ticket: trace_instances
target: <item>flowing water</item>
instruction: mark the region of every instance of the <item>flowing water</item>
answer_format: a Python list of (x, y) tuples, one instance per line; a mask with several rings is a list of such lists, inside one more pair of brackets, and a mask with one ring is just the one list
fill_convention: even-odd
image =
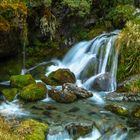
[(93, 39), (93, 40), (81, 42), (75, 45), (65, 56), (62, 61), (57, 60), (53, 60), (54, 64), (47, 69), (47, 75), (53, 71), (54, 71), (60, 68), (67, 68), (71, 70), (75, 75), (77, 79), (77, 84), (86, 88), (92, 90), (92, 83), (93, 85), (95, 79), (103, 77), (108, 74), (110, 80), (106, 81), (109, 83), (106, 88), (106, 91), (109, 92), (116, 90), (116, 76), (117, 68), (118, 52), (116, 48), (115, 47), (115, 41), (117, 37), (118, 31), (115, 32), (103, 34)]
[[(38, 66), (50, 64), (51, 63), (52, 65), (47, 67), (46, 75), (60, 68), (67, 68), (71, 70), (75, 75), (77, 79), (77, 85), (85, 88), (89, 90), (93, 91), (94, 85), (99, 84), (100, 90), (99, 94), (98, 89), (94, 92), (94, 96), (88, 99), (84, 100), (80, 100), (76, 102), (69, 104), (63, 104), (57, 103), (53, 101), (48, 97), (44, 100), (34, 103), (26, 103), (16, 100), (13, 102), (2, 102), (0, 106), (0, 113), (2, 116), (13, 117), (26, 117), (33, 118), (49, 123), (49, 127), (50, 129), (48, 135), (46, 136), (46, 140), (73, 140), (73, 136), (65, 130), (65, 126), (70, 123), (85, 123), (90, 124), (95, 121), (94, 127), (91, 133), (83, 137), (76, 138), (79, 140), (124, 140), (128, 138), (129, 131), (123, 128), (127, 128), (126, 118), (122, 118), (114, 114), (109, 112), (104, 109), (104, 105), (109, 102), (103, 99), (101, 95), (105, 95), (109, 92), (112, 92), (116, 90), (116, 78), (118, 58), (118, 51), (115, 47), (115, 41), (117, 37), (119, 30), (111, 33), (105, 33), (93, 39), (93, 40), (81, 42), (75, 45), (65, 56), (62, 61), (58, 60), (52, 60), (48, 62), (43, 62), (29, 69), (25, 69), (25, 54), (23, 54), (23, 65), (22, 74), (29, 72), (37, 68)], [(136, 104), (116, 103), (132, 108)], [(48, 106), (52, 106), (57, 109), (51, 110), (47, 110)], [(7, 82), (0, 83), (4, 85), (10, 84)], [(106, 88), (103, 87), (104, 83)], [(61, 88), (60, 86), (56, 88)], [(54, 128), (58, 128), (55, 130)]]

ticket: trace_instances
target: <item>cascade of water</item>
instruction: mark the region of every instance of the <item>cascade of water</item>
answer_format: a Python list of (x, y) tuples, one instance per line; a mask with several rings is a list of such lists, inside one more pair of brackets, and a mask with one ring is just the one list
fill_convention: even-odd
[(56, 60), (54, 62), (55, 64), (49, 67), (48, 67), (46, 75), (47, 75), (51, 72), (56, 70), (60, 68), (68, 68), (75, 74), (77, 79), (77, 83), (88, 89), (93, 89), (94, 82), (98, 79), (101, 80), (101, 78), (105, 79), (107, 84), (106, 90), (109, 92), (115, 91), (116, 87), (116, 77), (117, 67), (118, 53), (114, 46), (116, 38), (117, 38), (118, 31), (114, 31), (116, 32), (109, 33), (105, 33), (93, 39), (93, 40), (81, 42), (77, 44), (67, 53), (62, 61)]

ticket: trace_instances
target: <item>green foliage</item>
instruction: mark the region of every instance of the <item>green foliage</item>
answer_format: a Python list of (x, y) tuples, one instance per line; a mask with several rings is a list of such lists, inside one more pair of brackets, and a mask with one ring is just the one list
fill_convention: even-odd
[(76, 11), (78, 15), (82, 17), (83, 17), (88, 14), (89, 14), (91, 5), (91, 0), (63, 0), (62, 3), (62, 5), (69, 7), (70, 9), (73, 13), (71, 14), (75, 14)]
[(136, 74), (138, 74), (140, 71), (140, 38), (140, 18), (138, 17), (137, 19), (131, 20), (126, 23), (126, 26), (119, 35), (117, 42), (117, 46), (120, 51), (119, 65), (118, 70), (118, 78), (120, 81), (131, 75)]
[(126, 22), (134, 17), (133, 12), (134, 14), (135, 8), (131, 5), (120, 5), (114, 8), (112, 8), (112, 10), (108, 13), (107, 18), (109, 20), (110, 20), (115, 28), (120, 28), (124, 27), (124, 26)]

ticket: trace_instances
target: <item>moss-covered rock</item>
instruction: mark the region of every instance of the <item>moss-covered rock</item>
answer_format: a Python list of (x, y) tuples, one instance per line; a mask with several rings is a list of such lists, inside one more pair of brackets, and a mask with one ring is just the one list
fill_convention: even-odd
[(19, 97), (24, 100), (27, 101), (35, 101), (43, 99), (46, 97), (46, 91), (47, 93), (46, 85), (42, 83), (38, 83), (36, 84), (31, 84), (23, 88), (21, 92), (19, 93)]
[(76, 81), (75, 75), (68, 69), (59, 69), (55, 71), (51, 73), (50, 73), (48, 77), (42, 77), (41, 80), (47, 84), (50, 85), (54, 86), (63, 85), (65, 83), (75, 83)]
[(132, 75), (136, 74), (140, 74), (140, 41), (139, 42), (140, 34), (140, 18), (138, 17), (134, 19), (129, 21), (126, 23), (126, 27), (121, 31), (116, 42), (117, 45), (116, 46), (119, 50), (119, 55), (118, 70), (117, 77), (118, 81), (122, 81), (126, 79), (126, 78), (131, 76)]
[(25, 75), (15, 75), (10, 77), (10, 83), (12, 87), (21, 88), (22, 88), (30, 84), (35, 84), (36, 83), (32, 76), (29, 74)]
[(13, 101), (18, 91), (18, 89), (14, 88), (10, 88), (12, 89), (3, 89), (2, 92), (6, 100), (11, 101)]
[(49, 92), (49, 96), (54, 100), (61, 103), (71, 103), (75, 101), (76, 99), (77, 101), (77, 96), (71, 93), (60, 91), (53, 89), (52, 88)]
[(19, 134), (24, 137), (24, 140), (45, 140), (45, 136), (48, 129), (48, 125), (43, 123), (41, 123), (37, 121), (32, 119), (30, 119), (22, 121), (19, 125), (20, 126), (16, 128), (15, 132)]
[(128, 110), (125, 108), (124, 107), (113, 104), (108, 104), (110, 105), (105, 105), (105, 109), (114, 113), (121, 116), (128, 116), (129, 114)]

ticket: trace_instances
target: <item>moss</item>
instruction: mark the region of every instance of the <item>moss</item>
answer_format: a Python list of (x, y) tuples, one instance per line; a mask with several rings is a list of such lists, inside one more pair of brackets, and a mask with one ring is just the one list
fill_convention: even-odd
[(13, 88), (9, 89), (3, 89), (2, 92), (4, 96), (6, 99), (6, 100), (11, 101), (13, 101), (18, 91), (16, 88)]
[(12, 87), (21, 88), (22, 88), (30, 84), (35, 84), (36, 83), (32, 76), (29, 74), (25, 74), (27, 75), (15, 75), (10, 77), (10, 83)]
[(29, 119), (27, 120), (25, 120), (20, 123), (19, 126), (15, 131), (18, 135), (19, 134), (25, 138), (25, 140), (45, 140), (45, 136), (48, 129), (48, 125), (47, 124), (41, 123), (35, 120)]
[(48, 77), (43, 77), (41, 78), (46, 84), (55, 86), (59, 85), (63, 85), (65, 83), (75, 83), (76, 81), (75, 75), (68, 69), (59, 69), (55, 71), (51, 73), (50, 73)]
[(125, 90), (128, 92), (139, 93), (140, 91), (140, 79), (136, 80), (135, 80), (124, 85)]
[(139, 40), (140, 36), (140, 18), (136, 18), (132, 20), (131, 20), (126, 23), (126, 27), (121, 31), (116, 42), (117, 45), (116, 46), (119, 50), (119, 59), (118, 70), (118, 74), (117, 76), (119, 81), (121, 81), (134, 74), (139, 74), (140, 72), (140, 44)]
[(23, 90), (19, 93), (19, 97), (24, 100), (27, 101), (35, 101), (43, 99), (46, 97), (46, 91), (47, 93), (46, 86), (42, 83), (38, 83), (36, 84), (31, 84), (23, 88)]
[(110, 105), (105, 105), (105, 109), (110, 111), (118, 115), (123, 116), (128, 116), (129, 113), (127, 109), (123, 107), (113, 104), (108, 104)]

